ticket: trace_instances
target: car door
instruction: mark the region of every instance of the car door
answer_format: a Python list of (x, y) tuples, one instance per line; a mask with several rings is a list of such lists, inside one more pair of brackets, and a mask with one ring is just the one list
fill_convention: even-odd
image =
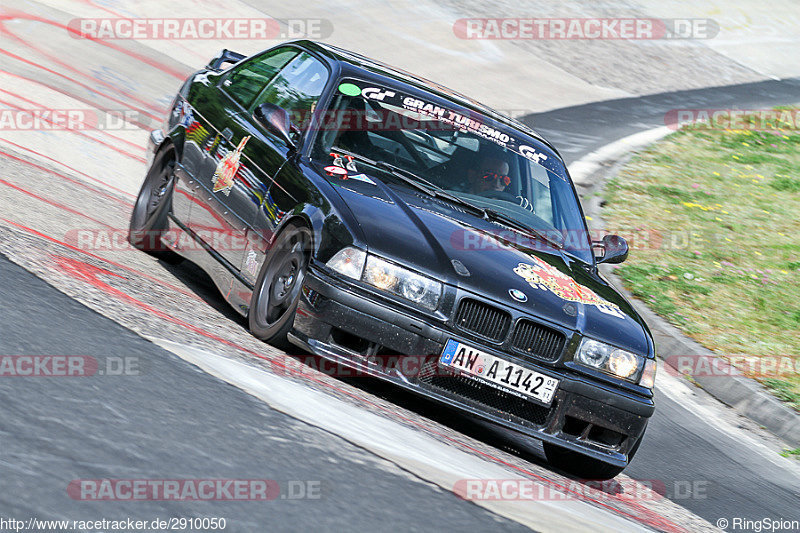
[(217, 84), (204, 93), (200, 107), (201, 122), (215, 134), (205, 153), (205, 162), (198, 167), (194, 204), (190, 213), (190, 228), (236, 270), (240, 269), (245, 252), (248, 227), (254, 217), (263, 196), (254, 175), (259, 171), (243, 153), (252, 137), (252, 126), (247, 117), (247, 109), (255, 98), (278, 72), (300, 52), (294, 47), (279, 47), (238, 64), (220, 77)]
[(191, 207), (194, 200), (195, 179), (196, 167), (204, 158), (203, 147), (207, 140), (207, 133), (196, 120), (190, 104), (179, 95), (174, 105), (170, 122), (175, 122), (184, 129), (184, 140), (181, 160), (175, 169), (176, 181), (172, 201), (172, 213), (183, 224), (189, 224)]
[(329, 70), (322, 62), (306, 52), (301, 52), (284, 66), (253, 101), (248, 110), (246, 125), (244, 120), (231, 120), (231, 127), (234, 131), (234, 140), (246, 134), (250, 137), (243, 149), (243, 156), (250, 172), (241, 179), (248, 186), (239, 188), (245, 195), (239, 198), (242, 203), (240, 208), (243, 213), (246, 205), (248, 222), (252, 227), (247, 239), (247, 246), (242, 272), (243, 276), (254, 283), (257, 273), (257, 267), (261, 263), (279, 220), (285, 213), (279, 209), (274, 197), (292, 195), (286, 189), (292, 187), (276, 182), (276, 175), (286, 162), (290, 149), (285, 142), (254, 121), (253, 112), (256, 107), (264, 103), (271, 103), (287, 110), (301, 129), (297, 139), (302, 135), (330, 76)]

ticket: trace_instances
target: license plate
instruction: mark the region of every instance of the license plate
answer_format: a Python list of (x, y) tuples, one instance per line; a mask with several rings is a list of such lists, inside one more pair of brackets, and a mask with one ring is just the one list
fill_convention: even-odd
[(439, 360), (440, 365), (453, 369), (499, 388), (510, 391), (516, 395), (532, 399), (547, 405), (551, 403), (559, 382), (559, 380), (529, 369), (456, 341), (449, 339)]

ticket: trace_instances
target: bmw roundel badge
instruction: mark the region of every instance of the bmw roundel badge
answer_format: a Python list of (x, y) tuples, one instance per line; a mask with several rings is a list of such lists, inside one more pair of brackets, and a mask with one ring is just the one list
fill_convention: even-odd
[(510, 296), (514, 299), (520, 302), (526, 302), (527, 300), (527, 295), (523, 292), (517, 289), (510, 289), (509, 292)]

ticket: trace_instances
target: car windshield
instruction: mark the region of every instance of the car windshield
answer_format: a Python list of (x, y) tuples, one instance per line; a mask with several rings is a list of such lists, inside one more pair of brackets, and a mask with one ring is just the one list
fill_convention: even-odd
[(362, 163), (379, 162), (383, 167), (404, 174), (405, 180), (418, 178), (421, 183), (488, 211), (502, 224), (504, 219), (517, 230), (529, 228), (585, 262), (592, 262), (591, 247), (575, 194), (568, 180), (563, 164), (554, 153), (538, 141), (480, 114), (469, 112), (430, 95), (408, 93), (396, 87), (381, 87), (369, 82), (345, 79), (340, 81), (329, 108), (319, 120), (319, 131), (312, 152), (312, 158), (330, 166), (344, 157), (361, 158)]

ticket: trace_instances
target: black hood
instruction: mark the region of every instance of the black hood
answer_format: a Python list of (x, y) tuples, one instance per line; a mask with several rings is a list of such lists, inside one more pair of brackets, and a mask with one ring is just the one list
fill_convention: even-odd
[[(649, 335), (643, 321), (625, 299), (584, 263), (542, 242), (532, 247), (499, 240), (496, 236), (514, 234), (506, 228), (479, 217), (455, 205), (399, 185), (387, 185), (375, 177), (362, 175), (345, 179), (333, 176), (327, 178), (338, 190), (360, 227), (370, 252), (405, 265), (439, 280), (564, 327), (641, 354), (650, 353)], [(453, 264), (456, 259), (471, 273), (467, 277), (457, 274)], [(514, 299), (510, 293), (512, 289), (523, 292), (527, 298), (524, 303)]]

